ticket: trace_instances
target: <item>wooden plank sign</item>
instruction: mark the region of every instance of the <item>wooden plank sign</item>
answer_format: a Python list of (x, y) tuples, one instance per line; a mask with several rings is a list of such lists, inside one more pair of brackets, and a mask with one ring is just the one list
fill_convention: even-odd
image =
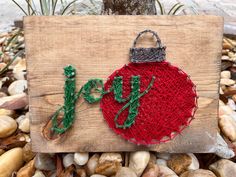
[[(28, 74), (31, 127), (31, 133), (33, 150), (39, 152), (65, 152), (88, 151), (98, 152), (101, 151), (123, 151), (146, 150), (173, 152), (213, 152), (216, 141), (217, 123), (219, 78), (220, 72), (220, 62), (223, 26), (223, 18), (214, 16), (72, 16), (68, 17), (26, 17), (24, 20)], [(189, 74), (192, 80), (196, 85), (198, 96), (198, 108), (194, 119), (189, 126), (179, 135), (169, 142), (150, 146), (138, 146), (125, 140), (117, 135), (110, 129), (105, 121), (99, 108), (99, 104), (92, 105), (84, 103), (77, 103), (81, 107), (76, 109), (76, 118), (72, 128), (59, 139), (49, 140), (43, 136), (42, 131), (52, 115), (63, 102), (64, 91), (63, 89), (64, 83), (63, 68), (69, 64), (75, 66), (77, 70), (76, 81), (76, 87), (78, 91), (90, 78), (100, 78), (105, 81), (111, 73), (117, 69), (121, 68), (124, 64), (129, 62), (129, 50), (137, 34), (146, 29), (151, 29), (157, 32), (165, 46), (167, 46), (167, 60), (182, 69)], [(140, 43), (144, 46), (153, 45), (150, 37), (148, 40), (141, 40)]]

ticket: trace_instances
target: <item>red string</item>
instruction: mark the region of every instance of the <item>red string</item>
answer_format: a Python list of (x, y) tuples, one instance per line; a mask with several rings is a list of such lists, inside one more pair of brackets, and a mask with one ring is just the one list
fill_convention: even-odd
[[(130, 80), (133, 75), (140, 75), (140, 92), (142, 92), (146, 89), (152, 78), (152, 76), (156, 76), (154, 84), (150, 91), (144, 96), (140, 98), (140, 106), (138, 109), (139, 112), (134, 124), (128, 129), (115, 128), (114, 118), (117, 113), (125, 104), (118, 103), (114, 98), (114, 93), (112, 92), (103, 96), (100, 105), (105, 119), (112, 130), (124, 138), (133, 143), (146, 145), (157, 144), (168, 141), (173, 138), (183, 130), (187, 126), (193, 118), (197, 105), (197, 96), (195, 86), (186, 73), (176, 67), (171, 65), (167, 62), (152, 62), (150, 63), (131, 63), (114, 72), (113, 74), (109, 76), (109, 80), (105, 84), (105, 89), (107, 90), (111, 88), (114, 77), (123, 76), (123, 97), (126, 98), (130, 93), (131, 89)], [(118, 123), (122, 125), (128, 115), (128, 108), (119, 115)]]

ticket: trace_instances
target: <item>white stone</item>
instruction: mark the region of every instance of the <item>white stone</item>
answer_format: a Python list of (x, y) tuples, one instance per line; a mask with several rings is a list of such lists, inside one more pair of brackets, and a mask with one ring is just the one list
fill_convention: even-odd
[(167, 161), (164, 159), (157, 159), (156, 162), (157, 165), (160, 165), (167, 166)]
[(12, 82), (8, 88), (8, 91), (10, 95), (13, 95), (20, 94), (24, 93), (27, 88), (27, 80), (17, 80), (13, 82)]
[(162, 177), (162, 176), (165, 177), (178, 177), (175, 172), (166, 166), (160, 165), (159, 168), (160, 172), (159, 170), (159, 176)]
[(88, 161), (89, 157), (89, 153), (83, 152), (79, 153), (75, 153), (74, 156), (74, 160), (77, 165), (85, 165)]
[(43, 173), (42, 171), (38, 170), (36, 170), (34, 175), (31, 177), (46, 177)]
[(150, 157), (150, 153), (147, 151), (136, 151), (138, 152), (134, 152), (130, 153), (129, 165), (129, 169), (130, 168), (136, 173), (138, 177), (140, 177), (147, 165), (149, 161)]
[(18, 126), (20, 130), (26, 133), (29, 133), (30, 131), (30, 123), (29, 116), (23, 115), (22, 115), (15, 120), (18, 122), (19, 126)]
[(233, 150), (229, 148), (227, 144), (219, 133), (217, 133), (217, 145), (213, 147), (215, 147), (215, 154), (220, 157), (225, 159), (229, 159), (234, 157), (235, 155), (234, 151)]
[(220, 58), (223, 60), (230, 60), (230, 57), (226, 55), (224, 55)]
[(231, 74), (230, 71), (222, 71), (221, 74), (221, 78), (230, 79), (231, 78)]
[(227, 104), (231, 109), (235, 111), (236, 110), (236, 106), (235, 102), (231, 99), (228, 99), (228, 103)]
[(191, 157), (192, 161), (189, 167), (188, 166), (188, 170), (195, 170), (199, 169), (199, 162), (196, 156), (192, 153), (188, 153), (189, 156)]
[(91, 176), (89, 177), (106, 177), (106, 176), (98, 174), (95, 174)]
[(235, 84), (235, 81), (231, 79), (226, 79), (224, 78), (220, 80), (220, 84), (223, 85), (231, 86)]
[(74, 164), (74, 154), (66, 154), (63, 158), (63, 164), (65, 168), (69, 167), (70, 165)]
[(9, 136), (15, 132), (17, 128), (17, 124), (15, 120), (12, 118), (8, 116), (0, 116), (0, 138), (4, 138)]
[(219, 108), (219, 116), (224, 115), (229, 115), (233, 113), (234, 111), (231, 109), (232, 108), (227, 105), (220, 105)]

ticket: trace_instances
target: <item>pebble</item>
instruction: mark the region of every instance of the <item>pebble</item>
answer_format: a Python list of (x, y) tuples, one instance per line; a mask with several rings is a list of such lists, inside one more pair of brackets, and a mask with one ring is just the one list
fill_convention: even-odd
[(214, 173), (208, 170), (200, 169), (196, 169), (198, 170), (193, 170), (187, 171), (180, 175), (180, 177), (216, 177)]
[(122, 162), (122, 157), (120, 153), (102, 153), (99, 159), (99, 163), (102, 163), (106, 161), (112, 161), (110, 162), (114, 161), (118, 162)]
[(232, 108), (227, 105), (221, 105), (220, 103), (219, 110), (219, 116), (224, 115), (232, 115), (234, 111), (231, 109)]
[(231, 79), (227, 79), (223, 78), (221, 79), (220, 80), (220, 84), (222, 85), (231, 86), (235, 84), (235, 81)]
[(221, 60), (230, 60), (229, 56), (225, 55), (224, 54), (221, 58)]
[(235, 111), (236, 110), (236, 106), (235, 102), (231, 99), (228, 99), (228, 103), (227, 104), (231, 109)]
[(14, 110), (2, 109), (0, 109), (0, 116), (10, 116), (10, 117), (14, 115), (15, 111), (14, 113)]
[(42, 171), (38, 170), (36, 170), (35, 174), (31, 177), (46, 177), (43, 173)]
[(159, 173), (159, 168), (157, 164), (152, 164), (148, 165), (143, 174), (142, 177), (157, 177)]
[(13, 82), (9, 85), (8, 89), (8, 93), (11, 95), (21, 94), (24, 93), (27, 88), (27, 81), (25, 80), (17, 80)]
[(83, 152), (79, 153), (74, 153), (74, 160), (76, 164), (82, 166), (80, 165), (85, 165), (88, 161), (89, 157), (89, 153)]
[(191, 157), (192, 161), (190, 165), (188, 166), (188, 170), (195, 170), (199, 169), (199, 165), (200, 167), (199, 162), (196, 156), (192, 153), (188, 153), (189, 156)]
[(220, 160), (214, 163), (209, 166), (209, 169), (215, 173), (217, 177), (234, 177), (236, 173), (236, 163), (233, 162), (229, 160), (223, 159)]
[(22, 115), (15, 120), (18, 122), (19, 126), (18, 127), (22, 132), (29, 133), (30, 131), (30, 122), (28, 114), (26, 115)]
[(192, 162), (192, 158), (187, 154), (172, 154), (170, 159), (168, 160), (167, 161), (167, 166), (171, 169), (177, 174), (179, 175), (180, 174), (184, 172), (185, 171), (187, 171)]
[(94, 175), (89, 176), (91, 177), (106, 177), (106, 176), (98, 174), (94, 174)]
[(236, 123), (235, 121), (231, 116), (227, 115), (222, 115), (220, 116), (219, 117), (219, 125), (224, 135), (228, 137), (231, 141), (236, 141)]
[(161, 176), (159, 177), (178, 177), (175, 172), (166, 166), (164, 166), (160, 165), (159, 168), (160, 172), (159, 170), (159, 176), (157, 177)]
[(95, 170), (98, 164), (99, 158), (100, 157), (99, 154), (94, 154), (88, 161), (86, 165), (86, 168), (88, 175), (91, 175), (95, 173)]
[(120, 168), (115, 176), (116, 177), (137, 177), (136, 173), (131, 169), (126, 167), (121, 167), (123, 168)]
[(35, 160), (32, 160), (29, 162), (24, 166), (17, 172), (17, 177), (32, 177), (35, 172), (34, 161)]
[(136, 151), (138, 152), (134, 152), (130, 153), (129, 164), (129, 168), (130, 168), (136, 173), (138, 177), (140, 177), (147, 165), (149, 161), (150, 157), (150, 153), (147, 151)]
[(63, 158), (63, 166), (66, 168), (73, 164), (74, 164), (74, 154), (66, 154)]
[(116, 174), (117, 172), (121, 167), (122, 166), (121, 163), (120, 163), (116, 161), (110, 162), (112, 161), (106, 161), (102, 163), (100, 163), (98, 164), (95, 170), (95, 173), (98, 174), (104, 175), (107, 176), (111, 176)]
[(12, 110), (20, 109), (25, 108), (28, 104), (28, 95), (27, 97), (26, 93), (21, 93), (23, 94), (20, 94), (9, 96), (4, 97), (0, 98), (0, 108), (2, 108)]
[(167, 161), (163, 159), (157, 159), (156, 164), (160, 165), (167, 166)]
[(32, 151), (31, 144), (29, 141), (28, 144), (27, 142), (23, 148), (23, 160), (26, 162), (28, 162), (34, 158), (36, 154), (34, 154), (36, 153)]
[(215, 147), (215, 154), (220, 157), (225, 159), (229, 159), (235, 156), (235, 154), (233, 150), (228, 147), (228, 145), (223, 138), (218, 132), (217, 134), (217, 145)]
[(231, 75), (230, 71), (222, 71), (221, 74), (221, 78), (228, 79), (232, 78), (231, 77)]
[(9, 150), (0, 156), (0, 177), (10, 177), (13, 172), (16, 171), (22, 167), (23, 163), (23, 152), (22, 148), (14, 148), (10, 150)]
[(55, 170), (56, 166), (55, 168), (55, 163), (51, 155), (44, 153), (37, 153), (36, 157), (35, 158), (35, 167), (40, 170), (44, 170), (48, 171), (51, 170)]
[(26, 60), (24, 59), (20, 59), (17, 63), (13, 68), (13, 73), (14, 77), (18, 80), (23, 80), (25, 79), (26, 71)]
[(17, 128), (17, 124), (15, 120), (12, 118), (8, 116), (0, 116), (0, 138), (4, 138), (9, 136), (15, 132)]

